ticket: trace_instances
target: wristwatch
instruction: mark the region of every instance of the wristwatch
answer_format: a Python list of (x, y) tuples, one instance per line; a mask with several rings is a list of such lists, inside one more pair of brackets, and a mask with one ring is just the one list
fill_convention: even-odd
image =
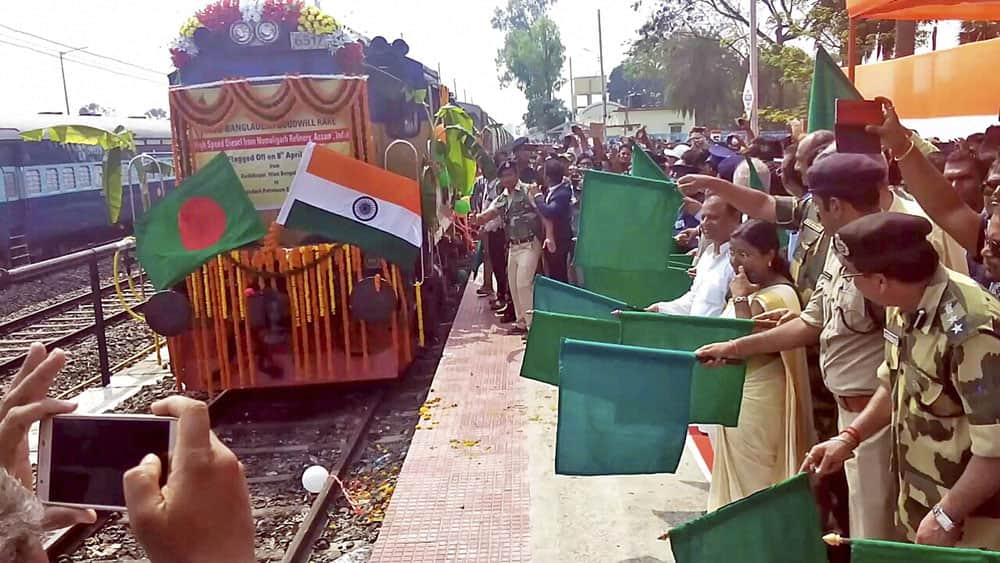
[(945, 531), (949, 532), (953, 530), (956, 526), (955, 522), (944, 511), (939, 505), (935, 505), (932, 509), (931, 512), (938, 523)]
[(733, 300), (734, 304), (739, 303), (748, 303), (749, 301), (749, 297), (747, 296), (737, 296), (733, 298)]

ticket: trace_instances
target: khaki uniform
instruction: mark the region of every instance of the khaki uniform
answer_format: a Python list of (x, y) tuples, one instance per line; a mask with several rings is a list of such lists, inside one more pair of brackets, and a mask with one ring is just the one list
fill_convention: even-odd
[[(825, 386), (837, 397), (871, 397), (879, 385), (875, 372), (885, 359), (883, 333), (884, 309), (867, 302), (851, 279), (843, 278), (844, 268), (836, 252), (830, 252), (820, 281), (800, 317), (806, 324), (820, 329), (820, 362)], [(848, 487), (848, 501), (851, 537), (891, 540), (896, 537), (892, 519), (896, 486), (892, 475), (887, 469), (892, 448), (889, 430), (883, 430), (861, 443), (855, 451), (855, 457), (844, 464)], [(860, 413), (838, 404), (838, 429), (850, 426)], [(835, 431), (821, 437), (834, 436)]]
[[(885, 334), (887, 358), (879, 370), (879, 377), (892, 391), (893, 402), (892, 431), (894, 449), (891, 467), (899, 485), (896, 521), (909, 539), (914, 540), (920, 522), (954, 485), (963, 473), (972, 455), (995, 458), (1000, 455), (1000, 303), (984, 291), (971, 278), (940, 268), (926, 289), (916, 314), (906, 314), (890, 308)], [(1000, 550), (1000, 498), (987, 500), (965, 521), (960, 546)]]
[[(824, 269), (829, 248), (829, 237), (825, 236), (823, 228), (819, 220), (816, 202), (810, 197), (799, 198), (786, 196), (775, 196), (776, 224), (785, 229), (799, 232), (790, 264), (790, 271), (802, 305), (808, 303)], [(806, 350), (814, 417), (814, 425), (819, 436), (828, 437), (837, 431), (837, 410), (832, 397), (824, 385), (819, 363), (819, 349), (815, 346), (808, 346)]]
[(508, 249), (507, 270), (509, 288), (514, 307), (517, 326), (526, 327), (531, 323), (527, 312), (533, 305), (533, 285), (542, 251), (538, 237), (542, 231), (541, 219), (527, 192), (527, 186), (519, 183), (515, 189), (498, 197), (491, 206), (501, 209), (509, 245)]

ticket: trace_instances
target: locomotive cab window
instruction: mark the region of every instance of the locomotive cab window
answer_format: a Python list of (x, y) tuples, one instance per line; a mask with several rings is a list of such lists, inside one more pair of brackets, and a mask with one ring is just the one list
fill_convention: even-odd
[(16, 178), (13, 172), (4, 170), (3, 175), (3, 180), (5, 199), (7, 201), (13, 201), (19, 199), (16, 183)]
[(32, 170), (24, 170), (24, 189), (26, 196), (34, 195), (42, 193), (41, 175), (39, 170), (36, 169)]
[(61, 169), (61, 185), (63, 189), (70, 190), (76, 189), (77, 185), (76, 179), (73, 167), (66, 167)]

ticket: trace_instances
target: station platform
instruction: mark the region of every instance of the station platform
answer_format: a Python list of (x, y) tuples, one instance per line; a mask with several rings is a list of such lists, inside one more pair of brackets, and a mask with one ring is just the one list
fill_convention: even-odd
[(476, 297), (477, 283), (467, 287), (387, 512), (371, 558), (372, 563), (429, 562), (505, 562), (574, 563), (593, 562), (656, 563), (673, 561), (668, 542), (657, 540), (667, 529), (705, 513), (711, 457), (706, 438), (693, 430), (677, 474), (612, 477), (577, 477), (554, 475), (554, 452), (557, 418), (558, 388), (518, 376), (525, 345), (519, 337), (506, 335), (484, 300)]

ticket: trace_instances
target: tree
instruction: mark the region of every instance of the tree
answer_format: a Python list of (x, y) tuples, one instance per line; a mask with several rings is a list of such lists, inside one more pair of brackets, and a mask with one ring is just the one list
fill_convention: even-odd
[(544, 12), (551, 2), (547, 0), (509, 0), (506, 12), (497, 11), (492, 22), (496, 29), (505, 30), (504, 47), (498, 51), (496, 62), (499, 72), (499, 81), (505, 86), (514, 83), (524, 94), (528, 102), (528, 112), (523, 116), (527, 126), (547, 129), (564, 122), (570, 116), (563, 102), (554, 100), (556, 91), (563, 85), (562, 70), (565, 60), (565, 51), (558, 27)]
[(79, 115), (102, 115), (106, 116), (115, 114), (113, 110), (93, 102), (83, 106), (79, 110)]
[(159, 108), (153, 108), (144, 112), (144, 116), (150, 119), (168, 119), (169, 115), (165, 109)]
[(705, 37), (687, 32), (678, 32), (663, 40), (644, 40), (634, 45), (625, 64), (626, 73), (634, 79), (660, 81), (664, 86), (664, 101), (666, 105), (688, 114), (693, 113), (700, 124), (711, 125), (729, 124), (731, 119), (742, 112), (742, 103), (740, 99), (745, 73), (742, 62), (735, 52), (723, 44), (718, 37)]
[(978, 22), (966, 21), (961, 23), (961, 29), (959, 35), (959, 41), (963, 44), (979, 41), (983, 41), (1000, 37), (1000, 22), (995, 21), (991, 22)]
[(554, 4), (555, 0), (509, 0), (505, 9), (497, 7), (491, 20), (491, 24), (493, 28), (505, 33), (516, 29), (527, 30), (533, 22), (545, 14), (549, 7)]
[(646, 79), (633, 77), (627, 71), (624, 65), (619, 65), (612, 70), (608, 77), (608, 96), (610, 100), (630, 108), (637, 107), (654, 107), (663, 105), (663, 97), (666, 87), (665, 82), (659, 78)]

